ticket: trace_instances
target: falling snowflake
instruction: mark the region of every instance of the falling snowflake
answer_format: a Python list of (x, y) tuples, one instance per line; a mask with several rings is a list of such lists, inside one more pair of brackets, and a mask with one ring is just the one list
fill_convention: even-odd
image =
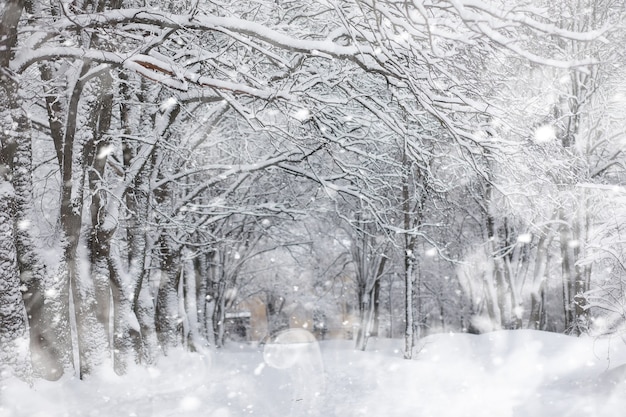
[(293, 113), (292, 117), (300, 121), (300, 122), (304, 122), (308, 120), (311, 116), (310, 110), (302, 108), (294, 113)]
[(98, 153), (97, 158), (98, 159), (103, 159), (107, 157), (109, 155), (113, 153), (114, 149), (114, 147), (110, 145), (109, 145), (102, 147)]
[(176, 106), (178, 102), (176, 98), (172, 97), (171, 97), (161, 103), (160, 110), (163, 112)]
[(537, 128), (534, 133), (534, 141), (539, 144), (546, 144), (551, 142), (556, 139), (556, 131), (553, 126), (548, 125), (544, 125)]

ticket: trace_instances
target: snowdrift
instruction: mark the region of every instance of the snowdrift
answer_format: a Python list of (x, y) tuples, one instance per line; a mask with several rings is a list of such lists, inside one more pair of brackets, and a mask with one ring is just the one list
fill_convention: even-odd
[[(134, 367), (123, 378), (105, 369), (83, 382), (67, 377), (57, 382), (37, 381), (32, 388), (16, 379), (7, 380), (0, 390), (0, 417), (29, 416), (206, 416), (214, 417), (257, 416), (368, 416), (515, 417), (621, 416), (626, 408), (626, 344), (619, 338), (575, 338), (557, 334), (525, 330), (495, 332), (481, 335), (455, 334), (432, 335), (420, 341), (415, 360), (402, 360), (401, 340), (372, 339), (367, 352), (353, 351), (351, 341), (328, 341), (298, 346), (297, 361), (293, 361), (294, 347), (290, 347), (289, 366), (271, 366), (264, 359), (262, 346), (232, 344), (208, 357), (179, 351), (165, 357), (153, 368)], [(273, 361), (280, 356), (280, 350), (272, 346)]]

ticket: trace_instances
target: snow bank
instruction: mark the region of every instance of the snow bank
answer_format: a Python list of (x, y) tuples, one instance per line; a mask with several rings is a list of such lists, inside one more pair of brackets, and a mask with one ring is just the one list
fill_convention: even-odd
[[(502, 331), (482, 335), (444, 334), (430, 336), (420, 341), (415, 361), (402, 360), (401, 340), (373, 339), (367, 352), (354, 351), (350, 341), (320, 342), (321, 363), (314, 350), (298, 355), (299, 367), (280, 369), (269, 366), (263, 359), (263, 347), (232, 344), (208, 357), (178, 351), (163, 359), (153, 368), (133, 367), (127, 376), (120, 377), (105, 369), (83, 382), (67, 377), (56, 383), (38, 381), (32, 389), (17, 380), (9, 380), (0, 390), (0, 416), (209, 416), (213, 417), (318, 415), (323, 416), (428, 416), (455, 417), (470, 416), (491, 417), (618, 416), (626, 409), (626, 347), (620, 339), (575, 338), (556, 334), (533, 331)], [(304, 409), (298, 396), (306, 395), (309, 389), (316, 399), (315, 407)]]

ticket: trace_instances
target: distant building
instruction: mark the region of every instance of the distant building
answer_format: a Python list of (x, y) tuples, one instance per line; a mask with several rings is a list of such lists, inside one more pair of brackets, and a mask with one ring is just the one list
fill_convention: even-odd
[(266, 306), (259, 297), (252, 297), (238, 304), (235, 310), (228, 311), (225, 315), (225, 334), (228, 339), (238, 341), (260, 341), (269, 334)]
[(226, 338), (235, 341), (245, 341), (250, 340), (249, 333), (251, 317), (251, 313), (248, 311), (238, 311), (236, 312), (227, 312), (225, 315), (225, 325), (224, 329)]

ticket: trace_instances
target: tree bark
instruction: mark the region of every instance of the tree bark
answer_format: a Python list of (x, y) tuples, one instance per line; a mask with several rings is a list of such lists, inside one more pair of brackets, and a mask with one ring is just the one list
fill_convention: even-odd
[[(404, 355), (404, 359), (412, 359), (414, 344), (414, 321), (413, 298), (414, 274), (414, 258), (412, 254), (408, 253), (404, 256), (405, 262), (405, 275), (404, 279), (405, 285), (405, 329), (404, 340), (405, 344)], [(409, 252), (409, 248), (405, 251)]]
[[(416, 239), (414, 235), (409, 234), (411, 227), (411, 216), (409, 194), (408, 171), (403, 178), (402, 190), (403, 212), (403, 220), (405, 232), (404, 237), (404, 273), (405, 295), (405, 325), (404, 340), (405, 344), (404, 355), (404, 359), (412, 359), (415, 340), (414, 339), (414, 314), (413, 291), (415, 283), (414, 273), (415, 260), (415, 256), (414, 252)], [(406, 153), (404, 156), (404, 166), (408, 169), (408, 163)]]
[(560, 239), (561, 261), (562, 280), (563, 292), (563, 303), (565, 331), (577, 334), (578, 328), (576, 325), (576, 320), (574, 307), (575, 287), (575, 276), (571, 248), (571, 232), (569, 223), (565, 220), (565, 215), (561, 210), (560, 217), (565, 224), (560, 226)]
[(15, 218), (16, 244), (20, 277), (25, 289), (23, 296), (29, 321), (30, 339), (30, 347), (35, 375), (51, 380), (56, 380), (61, 376), (66, 368), (71, 368), (72, 359), (71, 355), (72, 351), (69, 318), (69, 311), (59, 296), (59, 292), (55, 290), (56, 284), (51, 279), (38, 255), (32, 234), (32, 209), (33, 205), (31, 167), (32, 154), (30, 138), (25, 131), (17, 145), (14, 159), (13, 182), (16, 193), (16, 214)]
[[(15, 189), (14, 184), (16, 173), (19, 186), (27, 173), (23, 172), (21, 156), (17, 151), (21, 141), (30, 141), (27, 118), (21, 107), (19, 96), (19, 82), (16, 75), (9, 70), (9, 65), (17, 45), (17, 29), (24, 7), (24, 0), (7, 0), (0, 8), (0, 229), (0, 380), (4, 378), (5, 366), (11, 372), (19, 376), (29, 378), (32, 372), (29, 349), (24, 348), (30, 344), (28, 330), (27, 317), (22, 292), (21, 276), (18, 261), (18, 212), (21, 194)], [(25, 273), (24, 279), (30, 277)]]
[(17, 255), (15, 245), (14, 226), (13, 217), (15, 208), (14, 203), (15, 199), (13, 187), (5, 178), (0, 177), (0, 382), (10, 373), (28, 380), (31, 376), (30, 351), (26, 348), (29, 344), (29, 339), (25, 309), (21, 292), (21, 285), (17, 265)]
[(177, 290), (180, 278), (180, 269), (177, 263), (178, 259), (177, 255), (167, 243), (167, 238), (163, 235), (160, 240), (159, 246), (161, 250), (161, 263), (160, 280), (157, 295), (155, 315), (155, 326), (159, 343), (163, 353), (167, 354), (170, 347), (178, 346), (180, 340), (178, 304), (178, 297)]
[(549, 269), (550, 259), (550, 246), (554, 237), (552, 229), (548, 227), (543, 232), (538, 242), (533, 275), (533, 279), (531, 291), (531, 308), (529, 318), (528, 327), (533, 329), (542, 330), (546, 329), (545, 289), (546, 287), (546, 273)]
[[(378, 296), (376, 291), (378, 287), (377, 285), (383, 273), (387, 258), (385, 255), (366, 254), (369, 252), (365, 246), (362, 248), (363, 256), (359, 261), (360, 274), (359, 303), (359, 308), (360, 324), (357, 332), (356, 343), (356, 349), (364, 351), (366, 348), (368, 339), (372, 334), (376, 318), (377, 309), (376, 305)], [(374, 257), (379, 258), (376, 272), (372, 271), (369, 258)]]

